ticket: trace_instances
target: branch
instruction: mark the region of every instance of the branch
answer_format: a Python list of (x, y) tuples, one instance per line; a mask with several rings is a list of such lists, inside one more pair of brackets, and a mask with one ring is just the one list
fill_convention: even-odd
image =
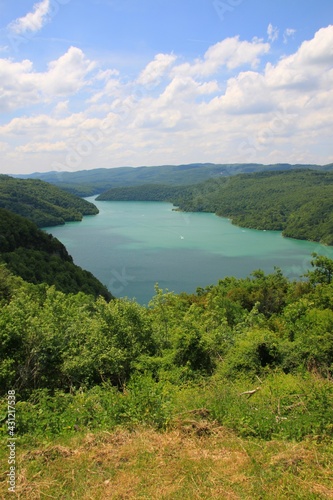
[(243, 395), (247, 395), (249, 399), (254, 393), (255, 393), (261, 389), (261, 387), (257, 387), (257, 388), (253, 390), (245, 391), (239, 394), (240, 396)]

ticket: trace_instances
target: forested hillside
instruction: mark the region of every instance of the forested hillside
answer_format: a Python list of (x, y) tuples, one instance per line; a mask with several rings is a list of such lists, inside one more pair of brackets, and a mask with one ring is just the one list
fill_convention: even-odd
[(310, 168), (320, 170), (332, 170), (332, 165), (321, 166), (317, 165), (305, 165), (277, 164), (265, 165), (253, 163), (241, 164), (224, 164), (202, 163), (192, 163), (194, 164), (176, 165), (167, 165), (147, 167), (122, 167), (106, 169), (96, 169), (73, 172), (66, 171), (30, 174), (22, 177), (40, 179), (53, 184), (79, 196), (91, 196), (95, 194), (99, 194), (109, 189), (120, 187), (127, 187), (148, 184), (183, 185), (194, 184), (213, 178), (226, 177), (243, 173), (248, 173), (260, 171), (271, 171), (290, 170), (304, 168)]
[(98, 209), (91, 203), (43, 181), (30, 179), (26, 180), (22, 179), (15, 179), (9, 176), (4, 175), (0, 175), (0, 208), (4, 208), (29, 219), (35, 223), (38, 227), (44, 227), (58, 225), (70, 221), (78, 221), (82, 220), (83, 215), (94, 215), (98, 213)]
[(159, 200), (170, 201), (181, 210), (188, 211), (201, 211), (212, 212), (225, 217), (231, 218), (233, 223), (239, 225), (250, 228), (282, 231), (284, 236), (320, 242), (333, 245), (333, 173), (308, 170), (292, 170), (288, 171), (264, 172), (245, 174), (219, 179), (212, 179), (203, 183), (186, 187), (146, 186), (110, 190), (98, 197), (99, 200), (148, 200), (155, 201)]
[(99, 195), (95, 200), (102, 201), (167, 201), (172, 202), (178, 197), (183, 198), (189, 191), (189, 186), (174, 186), (159, 184), (146, 184), (141, 186), (127, 187), (120, 187), (109, 190)]
[(81, 291), (94, 296), (102, 295), (105, 299), (110, 300), (112, 296), (105, 286), (100, 283), (91, 273), (82, 269), (74, 264), (72, 258), (59, 240), (37, 228), (35, 224), (27, 219), (0, 208), (0, 262), (6, 263), (8, 268), (16, 275), (31, 283), (45, 283), (55, 286), (57, 290), (67, 293), (77, 293)]

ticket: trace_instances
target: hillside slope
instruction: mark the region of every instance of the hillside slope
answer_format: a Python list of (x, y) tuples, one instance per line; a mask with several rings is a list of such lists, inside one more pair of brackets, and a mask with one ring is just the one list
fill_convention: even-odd
[(65, 247), (59, 240), (37, 228), (35, 224), (22, 217), (0, 208), (0, 262), (6, 263), (8, 268), (16, 275), (20, 276), (25, 280), (33, 284), (44, 283), (54, 285), (60, 291), (67, 293), (77, 293), (81, 291), (96, 297), (102, 295), (105, 299), (110, 300), (112, 296), (105, 286), (90, 273), (75, 265), (72, 258), (68, 253)]
[(194, 192), (190, 200), (178, 200), (180, 208), (184, 210), (198, 210), (211, 211), (219, 215), (231, 218), (234, 224), (255, 229), (278, 230), (283, 231), (283, 236), (314, 241), (333, 245), (333, 173), (305, 171), (273, 172), (264, 172), (247, 175), (242, 175), (232, 178), (226, 183), (208, 183), (203, 185), (200, 192)]
[(38, 227), (45, 227), (63, 224), (68, 221), (78, 221), (82, 220), (83, 215), (94, 215), (98, 213), (98, 209), (93, 204), (74, 195), (62, 190), (57, 187), (40, 180), (26, 179), (15, 179), (9, 176), (4, 175), (0, 175), (0, 208), (4, 208), (29, 219), (35, 223)]

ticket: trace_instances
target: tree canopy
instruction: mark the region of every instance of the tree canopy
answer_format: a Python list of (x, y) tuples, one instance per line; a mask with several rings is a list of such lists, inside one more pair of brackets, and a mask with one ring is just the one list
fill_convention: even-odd
[(32, 179), (15, 179), (6, 175), (0, 175), (0, 208), (4, 208), (24, 217), (32, 221), (39, 227), (44, 227), (62, 224), (68, 221), (78, 221), (82, 220), (83, 215), (94, 215), (98, 213), (97, 207), (93, 204), (87, 201), (43, 181)]
[(30, 283), (46, 283), (50, 285), (55, 285), (58, 290), (68, 293), (75, 293), (82, 291), (95, 296), (102, 295), (109, 301), (112, 296), (105, 286), (101, 283), (89, 272), (82, 269), (74, 264), (64, 245), (57, 239), (41, 230), (32, 222), (7, 210), (0, 208), (0, 262), (6, 263), (8, 268), (14, 273)]

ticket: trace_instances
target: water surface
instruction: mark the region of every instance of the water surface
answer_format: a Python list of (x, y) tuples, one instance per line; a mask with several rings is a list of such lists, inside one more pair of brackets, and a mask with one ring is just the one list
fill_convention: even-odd
[(326, 247), (315, 243), (283, 238), (280, 232), (251, 230), (235, 226), (227, 219), (204, 213), (184, 213), (175, 211), (171, 204), (156, 202), (96, 202), (94, 196), (86, 199), (93, 202), (101, 211), (98, 215), (84, 217), (83, 221), (45, 229), (61, 241), (73, 257), (76, 264), (90, 271), (118, 297), (128, 296), (143, 304), (147, 304), (154, 294), (154, 286), (157, 281), (161, 288), (177, 292), (194, 292), (198, 286), (204, 287), (214, 283), (226, 276), (246, 277), (253, 271), (260, 268), (266, 272), (274, 272), (274, 266), (280, 267), (286, 276), (292, 279), (298, 277), (310, 268), (311, 252), (316, 252), (333, 258), (333, 247)]

